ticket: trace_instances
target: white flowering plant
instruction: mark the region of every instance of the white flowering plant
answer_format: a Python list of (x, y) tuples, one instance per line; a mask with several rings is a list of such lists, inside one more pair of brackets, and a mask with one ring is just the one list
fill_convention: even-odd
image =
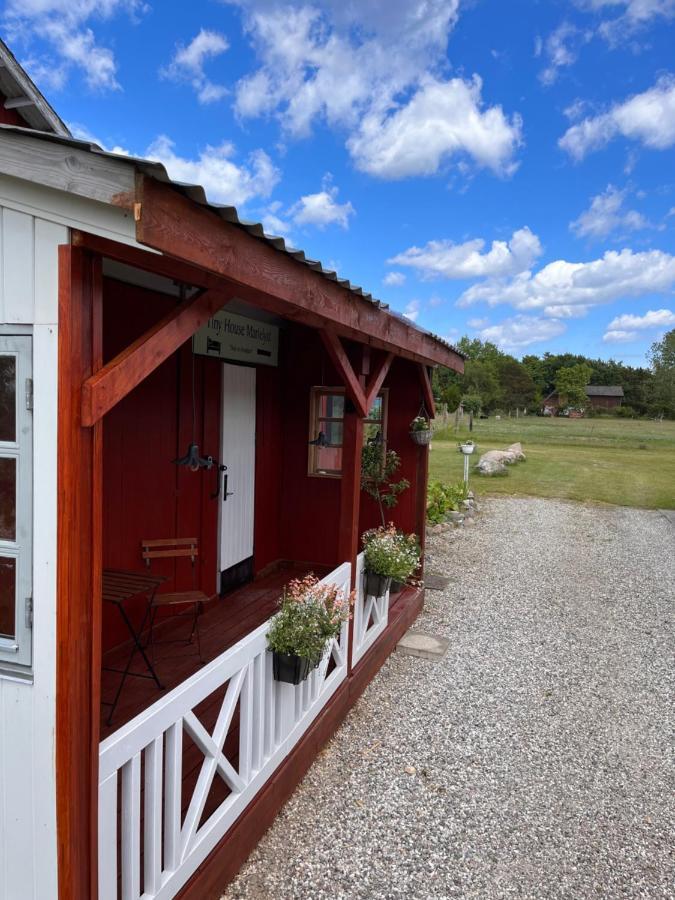
[(322, 584), (316, 576), (310, 573), (303, 578), (293, 580), (285, 588), (281, 599), (279, 612), (274, 616), (267, 637), (269, 648), (278, 653), (297, 656), (310, 660), (312, 665), (318, 664), (329, 640), (339, 635), (344, 621), (349, 619), (353, 596), (331, 584)]
[(379, 527), (366, 532), (361, 536), (364, 550), (364, 561), (366, 571), (380, 576), (389, 577), (398, 582), (406, 582), (419, 566), (421, 557), (421, 551), (418, 537), (414, 534), (407, 534), (397, 529), (392, 522), (386, 527)]
[(416, 416), (412, 421), (410, 425), (410, 432), (426, 431), (431, 429), (431, 424), (428, 418), (424, 416)]

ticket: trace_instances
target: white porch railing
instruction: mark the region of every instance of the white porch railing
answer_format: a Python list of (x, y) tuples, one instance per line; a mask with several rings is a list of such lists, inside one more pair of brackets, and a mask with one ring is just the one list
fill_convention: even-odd
[(366, 595), (363, 573), (364, 561), (362, 553), (357, 557), (356, 586), (356, 594), (354, 602), (354, 617), (352, 659), (352, 665), (356, 664), (365, 654), (386, 629), (388, 624), (389, 600), (389, 591), (383, 596), (378, 598)]
[[(100, 744), (99, 769), (99, 900), (165, 900), (178, 892), (281, 763), (347, 675), (348, 625), (344, 623), (339, 639), (332, 641), (320, 665), (298, 686), (273, 681), (271, 656), (266, 645), (267, 622), (163, 697)], [(204, 759), (184, 817), (181, 812), (183, 791), (183, 731), (202, 752)], [(209, 733), (193, 710), (212, 693), (227, 684), (213, 732)], [(200, 823), (214, 777), (221, 777), (231, 792), (204, 823)], [(236, 769), (222, 751), (239, 701), (239, 751)], [(322, 580), (350, 591), (351, 565), (346, 562)], [(327, 672), (332, 657), (335, 668)]]

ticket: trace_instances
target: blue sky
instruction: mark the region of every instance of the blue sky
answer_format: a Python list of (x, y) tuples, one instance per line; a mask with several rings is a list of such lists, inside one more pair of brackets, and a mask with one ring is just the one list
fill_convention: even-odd
[(675, 323), (675, 0), (324, 0), (314, 3), (291, 0), (193, 0), (189, 3), (133, 0), (9, 0), (2, 6), (2, 34), (73, 132), (113, 149), (162, 160), (174, 178), (202, 183), (213, 201), (236, 204), (243, 216), (258, 222), (450, 341), (464, 334), (490, 339), (514, 354), (571, 351), (643, 365), (649, 345)]

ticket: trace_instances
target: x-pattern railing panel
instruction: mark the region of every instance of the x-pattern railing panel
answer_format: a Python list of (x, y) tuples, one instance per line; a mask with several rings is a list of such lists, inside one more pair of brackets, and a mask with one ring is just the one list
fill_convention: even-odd
[(352, 651), (352, 665), (356, 664), (366, 653), (388, 626), (389, 592), (379, 598), (366, 594), (364, 579), (364, 562), (363, 553), (357, 558), (356, 579), (356, 593), (354, 607), (354, 622)]
[[(273, 681), (271, 656), (265, 643), (269, 621), (189, 678), (103, 742), (100, 749), (99, 826), (99, 898), (107, 900), (167, 900), (174, 897), (291, 750), (347, 674), (348, 628), (345, 622), (339, 637), (330, 643), (320, 663), (304, 683), (294, 686)], [(184, 732), (204, 756), (186, 811), (182, 819)], [(205, 727), (195, 712), (202, 700), (225, 688), (212, 732)], [(230, 793), (200, 825), (215, 777), (222, 778)], [(238, 706), (239, 712), (238, 766), (234, 766), (225, 754), (225, 746)], [(345, 563), (322, 580), (350, 591), (351, 566)], [(118, 835), (118, 782), (122, 780), (120, 830)], [(327, 673), (331, 658), (336, 665)]]

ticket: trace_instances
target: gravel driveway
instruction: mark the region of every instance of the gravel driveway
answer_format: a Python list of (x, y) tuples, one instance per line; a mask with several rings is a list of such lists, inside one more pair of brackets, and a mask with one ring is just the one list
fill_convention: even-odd
[(434, 663), (396, 653), (383, 668), (289, 802), (224, 897), (318, 900), (322, 898), (675, 898), (673, 725), (674, 669), (672, 606), (675, 593), (675, 528), (659, 512), (586, 506), (548, 500), (505, 499), (486, 502), (474, 528), (430, 538), (428, 570), (452, 576), (448, 590), (428, 592), (425, 611), (415, 627), (451, 638), (447, 657)]

